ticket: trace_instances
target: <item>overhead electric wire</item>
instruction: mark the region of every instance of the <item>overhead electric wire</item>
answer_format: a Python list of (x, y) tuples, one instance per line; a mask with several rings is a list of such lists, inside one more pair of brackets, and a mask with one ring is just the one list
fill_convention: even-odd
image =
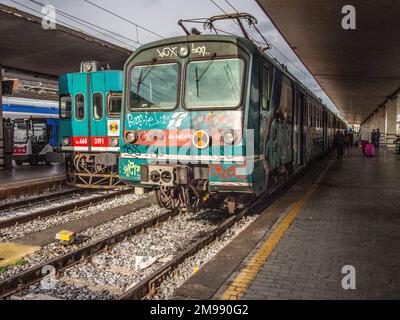
[[(276, 50), (281, 56), (285, 58), (287, 62), (288, 62), (298, 69), (301, 73), (307, 77), (309, 77), (302, 69), (297, 66), (292, 62), (291, 62), (289, 58), (275, 46), (271, 44), (268, 40), (267, 44), (271, 46), (271, 48)], [(220, 9), (223, 13), (227, 14), (227, 12), (213, 0), (210, 0), (216, 7)], [(239, 12), (228, 0), (224, 0), (234, 11), (238, 13)], [(249, 34), (249, 36), (252, 40), (258, 44), (263, 44), (263, 43), (255, 39), (253, 35)], [(235, 20), (236, 24), (239, 24), (236, 22)]]
[[(89, 25), (109, 33), (124, 39), (135, 43), (141, 45), (141, 43), (139, 42), (124, 36), (120, 34), (105, 28), (97, 25), (88, 21), (70, 14), (59, 9), (58, 10), (57, 8), (56, 13), (61, 15), (80, 24), (85, 24)], [(133, 47), (136, 49), (137, 47), (135, 46), (114, 38), (106, 34), (100, 32), (101, 34), (105, 35), (115, 40)], [(35, 0), (28, 0), (40, 6), (45, 6), (45, 4)], [(99, 31), (93, 29), (89, 27), (88, 28), (97, 32)], [(86, 25), (84, 26), (87, 27)]]
[(232, 8), (232, 9), (238, 13), (240, 12), (227, 0), (224, 1)]
[[(37, 10), (23, 4), (17, 1), (13, 0), (8, 0), (11, 2), (18, 5), (31, 11), (39, 14), (40, 17), (41, 15), (42, 17), (43, 13)], [(89, 35), (90, 34), (86, 33), (72, 25), (64, 21), (62, 21), (62, 24), (65, 26), (70, 28), (75, 31)], [(121, 43), (123, 43), (129, 46), (132, 46), (120, 40), (114, 38), (108, 35), (105, 35), (108, 37)], [(95, 30), (93, 30), (97, 32), (99, 31)]]
[[(286, 59), (286, 61), (299, 70), (306, 78), (311, 76), (311, 78), (315, 81), (316, 81), (314, 77), (310, 74), (305, 73), (303, 69), (302, 69), (291, 61), (288, 57), (275, 46), (271, 44), (268, 40), (267, 44), (269, 44), (271, 48), (271, 49), (275, 49), (280, 55)], [(210, 0), (213, 4), (225, 14), (227, 14), (227, 12), (213, 0)], [(239, 11), (228, 1), (230, 0), (224, 0), (232, 9), (238, 13)], [(262, 42), (256, 40), (249, 32), (248, 34), (251, 39), (258, 44), (262, 44)], [(328, 98), (328, 99), (332, 104), (335, 109), (337, 109), (335, 105), (328, 96), (327, 96), (325, 91), (319, 86), (319, 87), (325, 94)], [(313, 90), (309, 89), (311, 91), (317, 90), (314, 88)], [(234, 22), (238, 25), (238, 24), (235, 20)]]
[(147, 28), (133, 22), (126, 18), (122, 17), (122, 16), (107, 9), (99, 5), (88, 0), (85, 0), (83, 1), (101, 10), (110, 14), (123, 20), (124, 21), (133, 25), (136, 27), (148, 32), (163, 39), (164, 38), (162, 35), (158, 34)]

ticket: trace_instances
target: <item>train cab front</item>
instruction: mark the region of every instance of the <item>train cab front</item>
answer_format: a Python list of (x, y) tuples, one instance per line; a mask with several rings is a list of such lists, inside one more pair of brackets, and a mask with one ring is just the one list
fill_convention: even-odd
[(68, 183), (78, 187), (110, 189), (125, 187), (124, 183), (119, 179), (118, 170), (120, 120), (122, 93), (122, 71), (106, 70), (100, 67), (98, 63), (89, 61), (81, 64), (81, 72), (62, 75), (59, 80), (60, 102), (60, 113), (59, 144), (65, 158)]
[(125, 64), (124, 105), (123, 129), (121, 135), (120, 178), (128, 184), (155, 189), (160, 206), (171, 208), (185, 208), (195, 212), (216, 195), (221, 193), (225, 197), (238, 192), (253, 193), (252, 182), (254, 178), (253, 165), (247, 160), (253, 157), (254, 151), (247, 135), (255, 130), (248, 130), (248, 94), (251, 90), (251, 81), (248, 77), (251, 60), (251, 54), (238, 43), (239, 39), (234, 37), (196, 36), (188, 36), (161, 41), (139, 48)]

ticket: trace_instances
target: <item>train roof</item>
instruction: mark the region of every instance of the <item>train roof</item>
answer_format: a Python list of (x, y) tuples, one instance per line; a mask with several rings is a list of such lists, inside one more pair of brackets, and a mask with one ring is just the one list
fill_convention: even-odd
[[(100, 71), (97, 71), (89, 72), (93, 74), (96, 73), (114, 73), (123, 72), (123, 70), (98, 70)], [(89, 73), (88, 72), (71, 72), (69, 73), (65, 73), (60, 75), (60, 77), (62, 77), (74, 75), (85, 73)]]
[(18, 105), (23, 106), (44, 107), (54, 107), (58, 109), (58, 101), (50, 100), (45, 100), (33, 99), (16, 97), (4, 96), (3, 95), (2, 100), (3, 105)]

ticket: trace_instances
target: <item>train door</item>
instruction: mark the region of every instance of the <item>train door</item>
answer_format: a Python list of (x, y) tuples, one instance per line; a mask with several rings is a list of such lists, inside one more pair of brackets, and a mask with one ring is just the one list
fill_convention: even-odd
[(88, 79), (88, 74), (80, 73), (73, 75), (73, 89), (71, 93), (72, 103), (72, 114), (73, 119), (72, 124), (72, 129), (73, 137), (71, 142), (73, 147), (78, 151), (86, 151), (90, 150), (90, 107), (89, 109), (90, 101)]
[(90, 74), (90, 93), (91, 101), (90, 108), (91, 114), (90, 118), (91, 138), (91, 150), (96, 152), (97, 151), (105, 151), (109, 144), (107, 136), (106, 115), (105, 109), (106, 101), (106, 72), (94, 72)]
[[(266, 64), (261, 64), (261, 73), (260, 94), (261, 92), (260, 115), (259, 117), (260, 121), (260, 140), (262, 144), (262, 151), (264, 155), (263, 167), (265, 171), (265, 175), (263, 174), (257, 175), (260, 180), (260, 184), (266, 189), (267, 187), (269, 171), (267, 148), (269, 136), (268, 132), (269, 132), (271, 109), (272, 105), (271, 101), (272, 99), (273, 69)], [(262, 170), (261, 166), (259, 170)]]
[(295, 153), (296, 165), (301, 166), (304, 164), (304, 146), (305, 142), (304, 135), (304, 125), (303, 127), (304, 119), (305, 99), (303, 94), (299, 92), (296, 92), (296, 98), (295, 121)]
[(324, 152), (328, 150), (328, 125), (327, 112), (324, 108), (323, 110), (323, 134), (324, 148)]

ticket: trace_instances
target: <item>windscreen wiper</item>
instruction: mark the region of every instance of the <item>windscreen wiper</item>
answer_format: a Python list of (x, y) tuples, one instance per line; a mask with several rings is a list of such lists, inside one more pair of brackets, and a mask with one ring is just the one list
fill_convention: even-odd
[(138, 97), (140, 89), (140, 88), (142, 81), (143, 67), (140, 72), (139, 78), (137, 82), (137, 89), (136, 94)]
[(199, 97), (199, 83), (201, 79), (207, 71), (214, 60), (215, 56), (216, 58), (216, 53), (214, 53), (211, 58), (208, 62), (208, 64), (200, 70), (200, 76), (199, 73), (197, 65), (195, 71), (196, 75), (196, 85), (197, 97)]
[(146, 78), (151, 71), (151, 67), (157, 60), (155, 57), (151, 62), (149, 66), (146, 68), (150, 68), (149, 69), (143, 78), (143, 72), (144, 68), (141, 69), (139, 77), (137, 84), (137, 90), (136, 94), (138, 95), (140, 90), (140, 87), (142, 83)]
[(197, 65), (195, 70), (196, 78), (196, 87), (197, 97), (199, 97), (199, 81), (198, 72), (198, 68)]

